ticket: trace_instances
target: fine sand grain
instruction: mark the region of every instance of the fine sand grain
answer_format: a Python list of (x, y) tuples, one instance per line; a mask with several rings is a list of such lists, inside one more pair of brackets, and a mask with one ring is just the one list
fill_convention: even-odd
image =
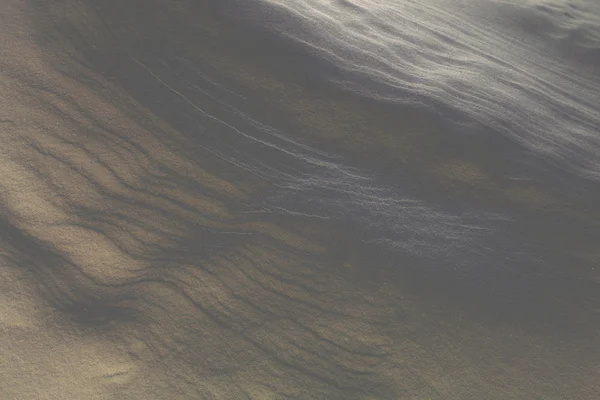
[(177, 0), (43, 1), (0, 0), (0, 400), (91, 399), (424, 399), (455, 400), (600, 399), (600, 253), (600, 213), (595, 190), (562, 191), (545, 179), (515, 180), (492, 149), (510, 145), (476, 138), (450, 143), (442, 121), (427, 109), (386, 104), (349, 93), (318, 78), (336, 70), (252, 24), (233, 11), (236, 1)]

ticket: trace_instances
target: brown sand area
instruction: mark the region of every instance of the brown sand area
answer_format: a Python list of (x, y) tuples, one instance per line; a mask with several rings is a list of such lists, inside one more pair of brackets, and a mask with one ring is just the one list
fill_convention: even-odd
[[(535, 183), (512, 182), (490, 172), (492, 161), (475, 142), (469, 158), (444, 145), (438, 122), (418, 113), (398, 112), (353, 97), (290, 69), (276, 68), (283, 56), (249, 57), (265, 45), (249, 36), (250, 28), (226, 16), (218, 3), (207, 1), (2, 1), (0, 18), (0, 399), (475, 399), (597, 399), (600, 395), (600, 328), (597, 298), (600, 266), (597, 246), (598, 210)], [(477, 295), (427, 279), (410, 269), (387, 270), (379, 260), (361, 251), (360, 245), (340, 224), (291, 216), (274, 218), (245, 212), (244, 204), (257, 203), (273, 191), (273, 183), (218, 156), (178, 128), (175, 105), (171, 111), (147, 87), (160, 87), (161, 76), (146, 60), (172, 46), (196, 66), (256, 99), (247, 108), (269, 123), (278, 124), (360, 162), (382, 169), (403, 166), (419, 177), (422, 197), (434, 198), (440, 189), (459, 199), (500, 210), (506, 207), (535, 213), (536, 228), (523, 227), (522, 237), (539, 240), (539, 229), (545, 231), (543, 240), (572, 266), (577, 278), (567, 290), (543, 293), (546, 313), (512, 316), (481, 305)], [(585, 220), (590, 231), (577, 228)]]

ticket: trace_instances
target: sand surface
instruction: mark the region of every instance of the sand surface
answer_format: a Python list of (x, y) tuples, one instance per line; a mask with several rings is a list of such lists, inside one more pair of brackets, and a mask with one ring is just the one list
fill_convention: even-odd
[[(345, 77), (346, 59), (319, 56), (328, 47), (293, 47), (304, 31), (280, 35), (287, 17), (276, 0), (255, 7), (235, 1), (179, 0), (40, 1), (0, 0), (0, 400), (93, 399), (283, 399), (594, 400), (600, 398), (600, 199), (596, 176), (597, 139), (588, 132), (572, 142), (536, 128), (521, 141), (508, 134), (460, 135), (433, 107), (363, 95), (367, 80), (341, 86), (332, 77)], [(597, 116), (582, 104), (594, 96), (588, 83), (577, 121), (588, 128)], [(540, 159), (531, 144), (542, 136), (550, 157)], [(594, 81), (588, 63), (577, 82)], [(483, 114), (503, 108), (482, 100)], [(295, 14), (306, 15), (299, 2), (289, 2)], [(589, 49), (596, 30), (585, 30)], [(323, 2), (336, 7), (360, 2)], [(271, 17), (272, 28), (256, 23)]]

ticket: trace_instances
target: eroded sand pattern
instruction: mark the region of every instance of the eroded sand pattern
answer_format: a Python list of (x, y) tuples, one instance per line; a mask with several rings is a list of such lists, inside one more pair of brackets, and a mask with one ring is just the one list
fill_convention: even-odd
[[(561, 168), (562, 164), (510, 163), (503, 157), (527, 156), (528, 147), (501, 136), (450, 136), (443, 118), (429, 108), (362, 97), (326, 80), (340, 68), (255, 24), (266, 11), (233, 1), (177, 0), (79, 1), (1, 0), (0, 23), (0, 399), (596, 399), (600, 394), (600, 214), (594, 146), (576, 143), (594, 156), (582, 168)], [(514, 172), (525, 164), (533, 167), (521, 175)]]

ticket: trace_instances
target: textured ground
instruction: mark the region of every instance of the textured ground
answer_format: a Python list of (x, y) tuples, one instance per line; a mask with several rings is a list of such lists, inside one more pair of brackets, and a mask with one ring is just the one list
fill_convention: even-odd
[[(447, 144), (440, 122), (423, 111), (402, 110), (357, 98), (324, 83), (286, 52), (285, 45), (235, 19), (223, 4), (203, 1), (32, 1), (1, 0), (0, 23), (0, 399), (398, 399), (597, 399), (600, 393), (599, 311), (600, 253), (598, 245), (600, 214), (591, 194), (563, 193), (539, 182), (510, 180), (492, 168), (499, 163), (488, 143), (472, 139)], [(312, 218), (299, 212), (273, 212), (287, 201), (280, 187), (297, 167), (265, 151), (264, 156), (230, 136), (263, 129), (272, 125), (297, 139), (382, 174), (401, 169), (415, 178), (404, 183), (415, 195), (436, 206), (449, 232), (435, 249), (417, 241), (402, 253), (384, 252), (368, 240), (370, 232), (346, 218)], [(471, 252), (462, 250), (476, 233), (457, 238), (452, 256), (472, 260), (473, 265), (430, 262), (427, 253), (440, 260), (459, 220), (442, 215), (473, 207), (516, 220), (506, 230), (519, 246), (507, 242), (500, 264), (487, 259), (486, 247), (504, 247), (502, 238)], [(347, 208), (342, 201), (332, 195), (321, 209)], [(360, 199), (365, 190), (350, 187), (339, 189), (349, 198)], [(416, 228), (421, 209), (405, 222), (422, 235), (430, 228)], [(518, 254), (529, 250), (541, 258), (533, 264)], [(372, 214), (391, 221), (398, 214)], [(257, 146), (278, 147), (263, 140)]]

